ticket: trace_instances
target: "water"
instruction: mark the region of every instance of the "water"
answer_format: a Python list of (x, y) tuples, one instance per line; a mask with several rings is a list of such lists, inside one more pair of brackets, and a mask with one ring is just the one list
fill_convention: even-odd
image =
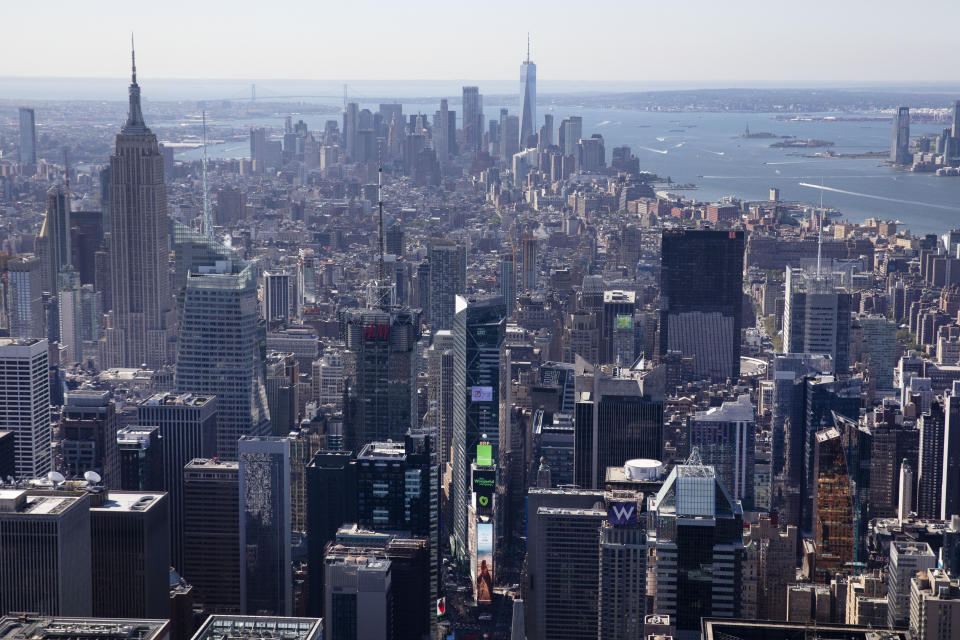
[[(616, 109), (556, 108), (541, 104), (540, 122), (547, 111), (554, 115), (555, 127), (567, 115), (581, 115), (585, 137), (597, 132), (604, 136), (608, 162), (614, 146), (629, 145), (643, 168), (679, 183), (695, 183), (699, 189), (683, 192), (686, 197), (711, 202), (730, 195), (749, 200), (766, 200), (771, 187), (779, 188), (783, 201), (819, 203), (821, 182), (825, 205), (840, 210), (846, 219), (860, 222), (869, 217), (899, 220), (914, 233), (941, 233), (960, 225), (960, 178), (938, 178), (931, 174), (905, 172), (883, 164), (876, 158), (806, 158), (801, 156), (826, 149), (781, 149), (769, 147), (776, 139), (738, 139), (748, 125), (751, 132), (766, 132), (806, 139), (814, 138), (835, 142), (829, 149), (836, 153), (888, 152), (891, 128), (888, 121), (778, 121), (775, 114), (709, 113), (659, 113)], [(209, 158), (248, 157), (249, 143), (236, 141), (208, 147)], [(236, 126), (270, 126), (276, 134), (282, 131), (283, 115), (277, 117), (218, 123)], [(340, 119), (339, 114), (313, 114), (303, 117), (312, 130), (321, 129), (327, 119)], [(434, 112), (437, 102), (404, 103), (404, 114)], [(911, 129), (912, 136), (939, 133), (943, 124), (914, 124)], [(498, 117), (499, 105), (484, 105), (485, 118)], [(181, 159), (199, 159), (199, 150), (179, 153)], [(379, 105), (362, 103), (361, 108), (377, 109)]]

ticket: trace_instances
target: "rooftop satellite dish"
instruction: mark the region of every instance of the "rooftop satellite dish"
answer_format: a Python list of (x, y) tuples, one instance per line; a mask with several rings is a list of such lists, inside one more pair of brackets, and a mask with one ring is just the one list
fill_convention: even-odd
[(96, 471), (91, 470), (84, 473), (84, 479), (91, 484), (99, 484), (102, 480), (101, 476)]
[(65, 482), (65, 478), (63, 474), (55, 471), (52, 471), (47, 474), (47, 479), (56, 486)]

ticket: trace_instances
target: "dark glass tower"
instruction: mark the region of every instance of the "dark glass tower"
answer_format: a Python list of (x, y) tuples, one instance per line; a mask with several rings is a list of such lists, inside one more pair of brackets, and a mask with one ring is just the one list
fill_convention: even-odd
[(724, 231), (675, 229), (662, 231), (662, 246), (660, 333), (660, 355), (676, 350), (694, 358), (694, 372), (697, 377), (721, 381), (739, 376), (740, 366), (743, 291), (744, 237), (742, 231)]
[(482, 438), (494, 443), (499, 441), (500, 349), (505, 336), (506, 308), (500, 295), (482, 298), (456, 296), (456, 311), (453, 322), (454, 356), (453, 470), (452, 491), (454, 498), (453, 530), (458, 555), (463, 555), (467, 549), (468, 502), (470, 475), (470, 465), (474, 462), (477, 445)]

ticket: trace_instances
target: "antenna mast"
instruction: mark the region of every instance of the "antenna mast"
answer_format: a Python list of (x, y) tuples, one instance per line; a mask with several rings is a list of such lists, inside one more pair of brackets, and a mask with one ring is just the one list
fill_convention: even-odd
[(527, 53), (526, 62), (529, 63), (530, 61), (530, 35), (528, 31), (527, 36)]
[(208, 238), (213, 238), (213, 222), (210, 208), (208, 187), (207, 174), (207, 150), (206, 131), (205, 110), (202, 110), (202, 179), (203, 199), (202, 228), (203, 234)]
[(64, 146), (63, 152), (64, 156), (65, 174), (66, 206), (69, 211), (70, 208), (70, 178), (68, 158), (68, 148)]
[(818, 229), (818, 241), (817, 264), (817, 278), (819, 279), (821, 275), (822, 245), (823, 210), (823, 179), (821, 176), (820, 203)]

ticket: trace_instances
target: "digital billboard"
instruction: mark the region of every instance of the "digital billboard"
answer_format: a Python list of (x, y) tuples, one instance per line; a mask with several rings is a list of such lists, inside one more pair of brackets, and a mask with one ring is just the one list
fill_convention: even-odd
[(482, 467), (487, 466), (491, 466), (493, 461), (492, 456), (492, 445), (488, 444), (478, 444), (476, 452), (476, 464)]
[(480, 522), (477, 525), (477, 554), (475, 584), (475, 596), (477, 605), (492, 604), (493, 590), (493, 524)]
[(473, 491), (476, 495), (476, 509), (479, 514), (488, 515), (492, 512), (492, 504), (496, 481), (496, 471), (492, 468), (473, 468), (472, 487)]
[(493, 386), (473, 386), (471, 389), (471, 402), (492, 402), (493, 398)]
[(633, 317), (630, 315), (616, 315), (616, 329), (633, 329)]

